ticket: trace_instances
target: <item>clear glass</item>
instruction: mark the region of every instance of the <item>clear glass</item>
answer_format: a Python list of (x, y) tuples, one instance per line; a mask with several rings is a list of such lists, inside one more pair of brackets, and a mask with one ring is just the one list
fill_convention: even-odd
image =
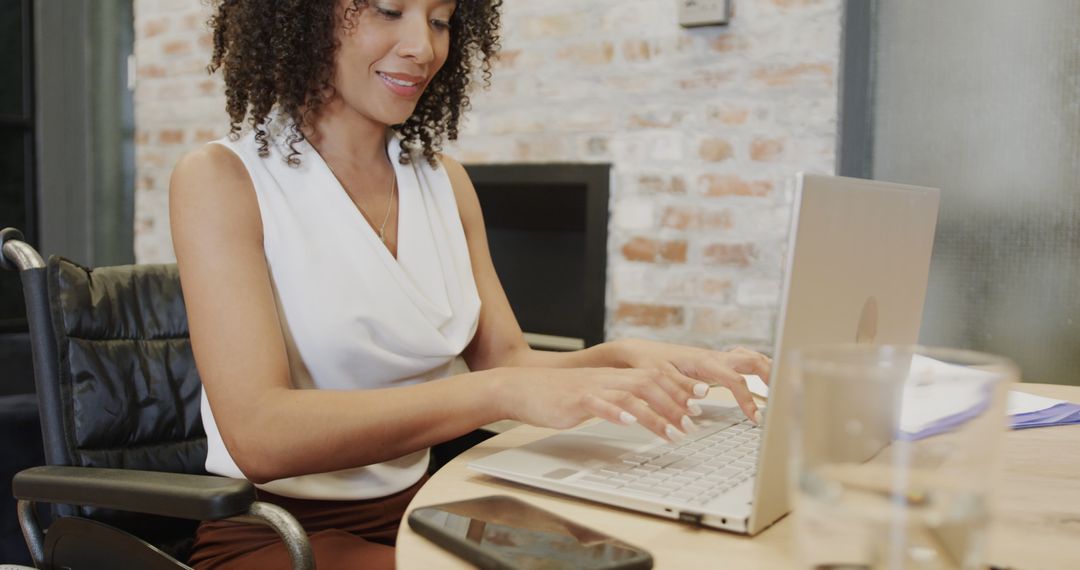
[(800, 564), (805, 568), (944, 569), (980, 567), (985, 551), (992, 493), (999, 468), (1000, 447), (1007, 425), (1005, 410), (1008, 386), (1018, 378), (1018, 368), (1007, 359), (981, 353), (910, 346), (863, 346), (812, 348), (795, 354), (792, 482)]

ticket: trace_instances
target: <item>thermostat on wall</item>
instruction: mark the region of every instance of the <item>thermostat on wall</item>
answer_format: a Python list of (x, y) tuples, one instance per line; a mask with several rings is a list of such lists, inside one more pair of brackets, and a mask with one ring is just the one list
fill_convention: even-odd
[(685, 27), (727, 24), (730, 20), (731, 0), (676, 0), (677, 4), (679, 24)]

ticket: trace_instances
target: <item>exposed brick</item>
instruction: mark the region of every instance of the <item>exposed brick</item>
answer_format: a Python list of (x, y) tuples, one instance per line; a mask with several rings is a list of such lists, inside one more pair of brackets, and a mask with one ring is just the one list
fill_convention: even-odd
[(630, 115), (629, 120), (629, 126), (633, 128), (670, 128), (676, 126), (681, 123), (684, 115), (682, 112), (676, 110), (664, 113), (656, 112), (637, 112)]
[(699, 177), (699, 184), (703, 190), (703, 194), (710, 197), (729, 196), (764, 196), (770, 194), (773, 189), (773, 183), (766, 181), (756, 181), (748, 182), (737, 176), (731, 175), (707, 174)]
[(159, 151), (145, 151), (138, 154), (137, 158), (141, 167), (158, 168), (163, 168), (169, 166), (172, 160), (172, 156), (167, 156)]
[(744, 37), (732, 34), (725, 34), (715, 38), (709, 42), (710, 48), (717, 52), (724, 53), (739, 51), (745, 51), (749, 46), (749, 41)]
[(609, 42), (595, 43), (575, 44), (563, 47), (557, 51), (555, 55), (556, 59), (573, 63), (594, 65), (611, 63), (614, 56), (614, 46)]
[(519, 49), (510, 49), (508, 50), (501, 50), (497, 56), (497, 62), (500, 68), (513, 68), (521, 57), (523, 51)]
[(669, 207), (664, 210), (661, 222), (661, 226), (663, 227), (681, 230), (685, 230), (690, 229), (696, 226), (698, 217), (696, 209), (684, 207)]
[(755, 245), (750, 243), (715, 243), (706, 246), (703, 253), (705, 262), (710, 265), (742, 267), (749, 267), (757, 257), (757, 251)]
[(726, 210), (715, 211), (711, 210), (703, 210), (698, 207), (676, 206), (670, 206), (664, 210), (661, 221), (662, 227), (680, 230), (702, 229), (707, 230), (728, 230), (734, 226), (731, 212)]
[(162, 144), (178, 144), (184, 142), (184, 131), (177, 129), (164, 129), (159, 132), (158, 137), (158, 142)]
[(718, 162), (730, 159), (733, 155), (733, 149), (731, 144), (726, 140), (715, 138), (707, 138), (700, 143), (699, 150), (699, 155), (703, 160), (711, 162)]
[(143, 65), (139, 65), (136, 69), (136, 74), (138, 78), (145, 79), (164, 78), (168, 73), (167, 69), (164, 66), (156, 64), (145, 64)]
[(135, 231), (137, 234), (142, 233), (148, 233), (152, 232), (155, 226), (155, 218), (141, 218), (136, 220)]
[(753, 71), (753, 77), (768, 86), (775, 87), (789, 87), (796, 83), (815, 85), (832, 88), (834, 78), (834, 67), (828, 64), (818, 63), (804, 63), (791, 66), (762, 68)]
[(151, 38), (160, 35), (168, 30), (168, 20), (161, 18), (157, 18), (148, 20), (142, 23), (141, 30), (141, 38)]
[(607, 155), (609, 147), (607, 138), (598, 136), (593, 137), (589, 137), (586, 142), (586, 151), (589, 155), (598, 156)]
[(685, 263), (687, 259), (687, 253), (688, 245), (685, 240), (675, 240), (671, 241), (666, 241), (661, 243), (659, 252), (660, 260), (665, 262), (674, 263)]
[(667, 241), (638, 237), (632, 239), (623, 246), (622, 251), (625, 258), (630, 261), (647, 262), (686, 263), (688, 245), (685, 240), (673, 240)]
[(211, 32), (205, 31), (200, 33), (196, 42), (198, 47), (202, 51), (208, 51), (212, 50), (213, 44), (213, 36)]
[(728, 71), (702, 71), (696, 73), (694, 77), (687, 79), (680, 80), (679, 85), (683, 90), (716, 89), (731, 83), (735, 73)]
[(638, 185), (641, 190), (652, 193), (685, 194), (687, 189), (684, 178), (680, 176), (665, 177), (652, 175), (646, 175), (638, 178)]
[(706, 300), (725, 300), (729, 298), (733, 289), (733, 285), (730, 278), (714, 277), (705, 277), (700, 280), (698, 284), (698, 292), (701, 297)]
[(715, 107), (708, 110), (707, 115), (709, 119), (717, 121), (723, 124), (732, 126), (745, 124), (748, 120), (750, 116), (750, 110), (745, 108), (728, 106), (722, 107)]
[(710, 210), (704, 210), (699, 212), (699, 228), (706, 230), (728, 230), (733, 228), (734, 224), (731, 212), (727, 210), (714, 211)]
[(523, 26), (525, 37), (534, 38), (563, 37), (580, 33), (585, 29), (583, 19), (577, 12), (536, 16), (525, 19)]
[(221, 135), (216, 130), (201, 128), (194, 131), (193, 140), (197, 142), (207, 142), (218, 139)]
[(615, 321), (637, 326), (660, 328), (682, 325), (685, 313), (681, 307), (631, 303), (620, 303), (615, 314)]
[(659, 176), (650, 176), (637, 177), (637, 186), (648, 192), (664, 192), (664, 178)]
[(180, 40), (173, 40), (165, 43), (162, 48), (163, 53), (170, 55), (182, 55), (192, 53), (192, 41), (188, 39), (182, 39)]
[(751, 142), (750, 151), (750, 156), (752, 160), (762, 162), (776, 161), (780, 158), (784, 150), (785, 145), (783, 140), (777, 139), (758, 138)]
[(199, 13), (193, 13), (185, 16), (182, 20), (183, 29), (188, 31), (195, 30), (202, 30), (205, 22)]
[[(783, 243), (769, 228), (779, 227), (787, 196), (773, 188), (797, 169), (829, 171), (835, 158), (836, 78), (842, 0), (768, 0), (736, 2), (741, 14), (731, 27), (687, 31), (661, 23), (675, 10), (668, 0), (643, 0), (639, 2), (523, 2), (504, 2), (505, 35), (490, 89), (471, 90), (472, 109), (463, 118), (460, 141), (446, 142), (446, 152), (470, 164), (577, 162), (603, 162), (613, 164), (610, 204), (613, 248), (607, 275), (612, 276), (606, 327), (609, 337), (628, 335), (719, 347), (739, 343), (769, 346), (774, 305), (769, 288), (780, 279)], [(136, 253), (139, 262), (171, 261), (166, 192), (170, 173), (179, 155), (227, 132), (221, 76), (209, 77), (205, 71), (212, 45), (205, 24), (217, 3), (191, 0), (138, 0), (135, 13), (136, 51), (140, 68), (136, 97)], [(778, 153), (753, 153), (754, 137), (784, 142)], [(182, 129), (183, 142), (163, 143), (162, 131)], [(715, 143), (702, 155), (702, 142), (710, 137), (731, 146)]]
[(641, 39), (631, 39), (624, 42), (622, 48), (623, 57), (628, 61), (646, 61), (652, 58), (652, 51), (649, 42)]
[(709, 335), (727, 335), (738, 338), (761, 338), (770, 334), (771, 322), (766, 313), (754, 312), (738, 307), (703, 307), (694, 309), (690, 329), (694, 334)]
[(602, 79), (605, 87), (602, 92), (612, 93), (612, 97), (624, 98), (636, 94), (650, 95), (656, 91), (663, 82), (654, 75), (641, 73), (617, 75), (610, 75), (606, 74)]
[(223, 86), (213, 79), (206, 79), (201, 81), (197, 84), (198, 92), (203, 95), (211, 95), (219, 92), (223, 92)]
[(484, 164), (494, 162), (494, 156), (490, 153), (476, 149), (465, 149), (457, 156), (462, 163), (473, 164)]
[(516, 157), (521, 160), (526, 160), (536, 157), (544, 157), (548, 159), (561, 159), (564, 155), (564, 150), (567, 146), (568, 141), (564, 140), (564, 137), (537, 137), (532, 139), (518, 140), (516, 144), (515, 153)]

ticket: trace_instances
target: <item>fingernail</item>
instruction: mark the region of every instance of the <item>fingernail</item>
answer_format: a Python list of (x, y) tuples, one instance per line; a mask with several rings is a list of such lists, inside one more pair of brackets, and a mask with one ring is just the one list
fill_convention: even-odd
[(697, 427), (692, 420), (688, 416), (684, 415), (680, 422), (684, 432), (691, 433), (697, 431)]
[(693, 394), (699, 398), (702, 398), (706, 396), (709, 390), (709, 385), (705, 383), (697, 383), (693, 388)]
[(665, 433), (668, 439), (673, 442), (677, 442), (686, 438), (686, 434), (678, 430), (674, 425), (668, 424), (665, 429)]
[(633, 424), (637, 422), (637, 418), (633, 415), (625, 411), (621, 411), (619, 415), (619, 421), (623, 424)]
[(757, 425), (761, 425), (763, 420), (763, 418), (762, 414), (760, 410), (755, 410), (754, 414), (753, 415), (753, 422)]
[(690, 399), (687, 402), (686, 406), (691, 416), (700, 416), (703, 412), (702, 408), (698, 404), (698, 400)]

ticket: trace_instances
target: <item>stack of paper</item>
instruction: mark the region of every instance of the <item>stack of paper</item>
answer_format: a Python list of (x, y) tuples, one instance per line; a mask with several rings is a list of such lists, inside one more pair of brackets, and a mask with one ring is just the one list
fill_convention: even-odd
[[(909, 381), (905, 386), (901, 412), (900, 429), (908, 439), (920, 439), (955, 429), (983, 412), (989, 404), (988, 384), (979, 382), (979, 376), (991, 373), (957, 366), (916, 355), (912, 360)], [(1019, 429), (1080, 423), (1080, 405), (1012, 390), (1008, 394), (1007, 411), (1011, 427)], [(935, 374), (954, 379), (969, 376), (973, 382), (933, 382)]]
[[(935, 374), (946, 374), (954, 377), (958, 374), (980, 375), (986, 373), (916, 356), (912, 363), (910, 378), (914, 379), (905, 386), (900, 417), (900, 430), (908, 440), (916, 440), (953, 430), (983, 412), (989, 404), (988, 395), (978, 382), (927, 382)], [(1008, 395), (1007, 411), (1012, 429), (1020, 429), (1075, 424), (1080, 424), (1080, 404), (1025, 393), (1013, 390)], [(757, 376), (746, 376), (750, 392), (761, 398), (768, 399), (769, 388)], [(923, 381), (913, 381), (916, 377)]]
[[(915, 400), (906, 400), (901, 417), (901, 430), (907, 440), (915, 440), (951, 431), (973, 418), (983, 411), (988, 403), (984, 397), (969, 397), (951, 401), (951, 405), (921, 406), (912, 406)], [(1010, 425), (1014, 429), (1022, 429), (1073, 424), (1080, 424), (1080, 405), (1059, 400), (1037, 396), (1017, 391), (1009, 391), (1007, 407)]]
[(1015, 391), (1009, 393), (1008, 411), (1011, 427), (1015, 429), (1022, 429), (1038, 427), (1061, 425), (1080, 424), (1080, 405), (1060, 400), (1038, 396)]

